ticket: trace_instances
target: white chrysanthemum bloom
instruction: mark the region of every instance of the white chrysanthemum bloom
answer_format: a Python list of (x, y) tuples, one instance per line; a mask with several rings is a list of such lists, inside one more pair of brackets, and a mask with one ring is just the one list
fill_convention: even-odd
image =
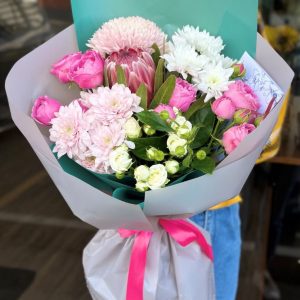
[(124, 121), (124, 122), (132, 116), (134, 112), (141, 112), (143, 109), (139, 106), (140, 102), (140, 97), (130, 91), (130, 89), (126, 87), (122, 84), (116, 84), (111, 87), (113, 88), (105, 87), (100, 87), (93, 93), (85, 94), (85, 101), (90, 103), (90, 107), (86, 114), (88, 117), (90, 122), (98, 121), (103, 124), (107, 125), (114, 122), (120, 121)]
[(223, 65), (223, 68), (227, 69), (232, 67), (237, 61), (238, 60), (234, 60), (229, 57), (224, 56), (222, 53), (222, 55), (218, 54), (220, 55), (215, 56), (214, 59), (215, 64), (219, 64), (221, 61), (222, 67)]
[(136, 16), (131, 17), (124, 17), (113, 19), (103, 24), (101, 28), (97, 30), (89, 41), (87, 46), (99, 52), (102, 56), (109, 55), (114, 52), (117, 52), (123, 49), (128, 48), (139, 49), (150, 53), (152, 50), (151, 48), (153, 44), (157, 44), (163, 54), (164, 45), (167, 37), (155, 23), (149, 20)]
[(220, 54), (224, 47), (223, 41), (221, 37), (215, 37), (211, 35), (206, 31), (200, 31), (198, 27), (194, 27), (189, 25), (187, 25), (178, 30), (172, 38), (175, 44), (184, 42), (188, 44), (194, 48), (197, 52), (208, 57), (212, 58), (218, 54)]
[[(95, 159), (95, 164), (96, 168), (100, 167), (109, 167), (108, 160), (110, 154), (114, 148), (120, 146), (124, 143), (125, 137), (125, 131), (121, 123), (116, 122), (109, 125), (110, 126), (102, 125), (99, 121), (98, 123), (94, 123), (94, 127), (90, 130), (90, 134), (92, 143), (90, 147), (91, 152)], [(124, 151), (128, 150), (127, 146)]]
[(227, 69), (223, 68), (222, 64), (220, 63), (216, 65), (208, 65), (205, 70), (201, 71), (198, 76), (193, 78), (193, 81), (196, 85), (199, 90), (206, 94), (205, 101), (206, 102), (213, 98), (217, 98), (221, 97), (223, 92), (227, 90), (230, 83), (231, 83), (230, 78), (233, 73), (233, 69), (231, 68)]
[(175, 160), (169, 160), (165, 162), (165, 167), (168, 173), (172, 175), (176, 174), (179, 171), (180, 167), (179, 162)]
[(160, 164), (155, 164), (157, 165), (152, 165), (149, 170), (150, 170), (150, 174), (148, 179), (147, 182), (148, 187), (152, 190), (158, 189), (164, 187), (169, 181), (167, 176), (168, 174), (166, 169), (164, 165)]
[(148, 180), (150, 173), (149, 167), (148, 167), (145, 165), (141, 165), (136, 168), (135, 167), (134, 174), (134, 178), (135, 178), (137, 182), (144, 182)]
[(135, 139), (141, 137), (142, 133), (142, 129), (137, 120), (133, 117), (132, 117), (128, 119), (125, 124), (124, 127), (126, 134), (126, 136), (130, 139)]
[(132, 160), (128, 152), (128, 150), (121, 146), (122, 147), (118, 147), (111, 152), (109, 156), (109, 161), (111, 169), (117, 173), (125, 173), (130, 168), (132, 164)]
[(169, 45), (169, 52), (161, 56), (166, 62), (166, 68), (171, 72), (175, 71), (181, 74), (185, 80), (189, 75), (194, 76), (199, 73), (209, 61), (207, 57), (198, 55), (192, 46), (184, 43), (180, 43), (175, 45), (170, 42)]
[(179, 137), (177, 134), (173, 133), (171, 133), (168, 138), (167, 141), (167, 146), (169, 150), (171, 155), (181, 158), (187, 154), (187, 140)]
[(59, 111), (56, 113), (56, 117), (51, 120), (52, 126), (50, 130), (50, 140), (55, 143), (55, 148), (54, 146), (53, 152), (57, 152), (59, 158), (66, 154), (71, 158), (76, 157), (83, 157), (85, 152), (87, 151), (90, 144), (90, 137), (88, 133), (89, 128), (89, 124), (81, 107), (76, 99), (67, 106), (61, 106)]

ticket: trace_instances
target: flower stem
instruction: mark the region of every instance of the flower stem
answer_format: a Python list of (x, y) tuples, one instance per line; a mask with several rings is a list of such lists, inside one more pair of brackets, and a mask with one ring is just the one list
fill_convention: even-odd
[(212, 144), (212, 142), (216, 139), (215, 136), (221, 123), (221, 122), (218, 118), (217, 123), (215, 127), (212, 134), (211, 133), (211, 138), (209, 144), (208, 143), (208, 148), (210, 148)]

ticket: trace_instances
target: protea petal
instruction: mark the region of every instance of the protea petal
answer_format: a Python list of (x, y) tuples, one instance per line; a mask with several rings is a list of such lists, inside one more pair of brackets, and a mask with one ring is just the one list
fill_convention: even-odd
[(148, 101), (149, 103), (153, 96), (153, 92), (155, 69), (155, 65), (153, 60), (150, 54), (146, 52), (140, 50), (130, 49), (124, 49), (117, 52), (112, 53), (106, 60), (106, 70), (110, 86), (111, 86), (117, 82), (117, 77), (116, 66), (121, 65), (125, 73), (126, 78), (129, 89), (134, 93), (138, 89), (141, 83), (143, 83), (146, 85), (148, 93)]

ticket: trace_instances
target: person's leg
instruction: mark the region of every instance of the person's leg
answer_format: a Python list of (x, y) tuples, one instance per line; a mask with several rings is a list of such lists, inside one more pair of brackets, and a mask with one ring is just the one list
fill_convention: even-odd
[(238, 284), (239, 268), (241, 249), (240, 219), (239, 214), (239, 203), (228, 207), (212, 211), (208, 211), (190, 218), (194, 222), (205, 229), (210, 232), (212, 240), (212, 244), (214, 255), (214, 266), (216, 289), (216, 300), (235, 300)]

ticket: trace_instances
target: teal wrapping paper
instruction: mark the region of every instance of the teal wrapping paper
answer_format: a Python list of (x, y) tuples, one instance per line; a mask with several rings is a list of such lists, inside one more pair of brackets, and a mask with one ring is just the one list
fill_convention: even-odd
[(98, 28), (105, 22), (113, 18), (124, 16), (140, 16), (151, 20), (158, 24), (169, 36), (178, 28), (187, 25), (199, 26), (203, 30), (205, 29), (214, 35), (220, 35), (227, 45), (224, 53), (233, 58), (239, 59), (245, 50), (255, 57), (256, 43), (258, 0), (186, 0), (184, 1), (174, 0), (85, 0), (72, 0), (72, 8), (74, 21), (80, 50), (85, 50), (87, 41)]

